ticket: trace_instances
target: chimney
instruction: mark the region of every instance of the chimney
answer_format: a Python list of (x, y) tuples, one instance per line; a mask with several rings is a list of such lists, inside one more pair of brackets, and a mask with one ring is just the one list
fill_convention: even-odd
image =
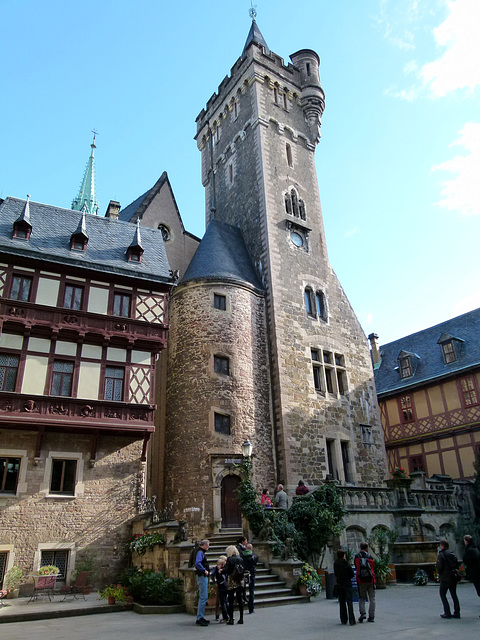
[(374, 365), (378, 365), (381, 361), (381, 355), (379, 347), (378, 339), (378, 335), (372, 332), (368, 337), (371, 347), (372, 360)]
[(111, 200), (107, 208), (106, 212), (105, 217), (110, 218), (113, 220), (118, 220), (120, 208), (120, 203), (116, 201)]

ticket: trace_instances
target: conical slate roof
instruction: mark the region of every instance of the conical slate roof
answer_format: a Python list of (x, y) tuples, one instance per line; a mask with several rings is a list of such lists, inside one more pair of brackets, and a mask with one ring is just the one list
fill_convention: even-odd
[(254, 42), (264, 47), (266, 53), (270, 55), (270, 51), (262, 34), (254, 18), (252, 23), (242, 54), (242, 58), (244, 57), (248, 48), (252, 42)]
[(182, 279), (181, 283), (197, 279), (218, 279), (233, 280), (243, 283), (247, 283), (262, 291), (263, 287), (256, 273), (242, 235), (240, 229), (213, 219), (210, 223), (200, 244)]

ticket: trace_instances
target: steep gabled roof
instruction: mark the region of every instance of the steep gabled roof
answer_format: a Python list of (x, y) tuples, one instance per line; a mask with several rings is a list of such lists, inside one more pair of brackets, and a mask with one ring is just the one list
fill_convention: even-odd
[[(411, 335), (404, 337), (380, 347), (381, 363), (374, 369), (376, 389), (379, 396), (392, 394), (400, 390), (418, 386), (480, 366), (480, 308)], [(401, 380), (398, 365), (398, 359), (402, 353), (415, 355), (418, 359), (414, 375)], [(441, 344), (449, 341), (454, 340), (456, 361), (446, 364), (442, 352)]]
[(264, 288), (257, 275), (248, 252), (241, 230), (225, 223), (212, 220), (209, 225), (192, 260), (183, 277), (181, 283), (193, 280), (213, 279), (218, 280), (234, 281), (251, 285), (260, 291)]
[(128, 262), (127, 251), (136, 233), (134, 225), (86, 213), (86, 226), (88, 230), (88, 246), (85, 252), (71, 251), (71, 236), (76, 233), (79, 226), (79, 212), (30, 201), (30, 215), (32, 230), (29, 240), (20, 242), (12, 237), (11, 231), (13, 223), (21, 214), (26, 201), (9, 197), (0, 204), (0, 253), (15, 256), (27, 257), (30, 261), (45, 261), (118, 275), (157, 282), (172, 282), (161, 231), (142, 227), (142, 247), (144, 251), (141, 262)]

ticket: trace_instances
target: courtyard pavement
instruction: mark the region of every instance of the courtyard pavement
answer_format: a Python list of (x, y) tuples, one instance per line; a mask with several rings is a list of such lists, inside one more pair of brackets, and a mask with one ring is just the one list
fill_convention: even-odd
[[(480, 637), (480, 601), (472, 584), (462, 582), (457, 589), (461, 605), (461, 620), (444, 620), (439, 617), (442, 610), (438, 592), (438, 584), (419, 587), (408, 585), (389, 586), (386, 590), (377, 591), (377, 613), (375, 622), (359, 624), (353, 627), (341, 625), (339, 621), (339, 608), (336, 600), (326, 600), (324, 594), (307, 604), (301, 604), (259, 609), (253, 615), (246, 615), (244, 625), (227, 626), (213, 622), (205, 628), (195, 626), (195, 617), (187, 614), (153, 615), (139, 615), (132, 611), (111, 612), (107, 615), (85, 615), (55, 619), (6, 623), (0, 625), (0, 637), (10, 640), (98, 640), (130, 640), (138, 638), (145, 640), (187, 640), (201, 637), (215, 640), (227, 636), (244, 640), (278, 640), (296, 638), (303, 640), (334, 640), (355, 636), (356, 640), (366, 638), (391, 638), (396, 640), (417, 639), (425, 640), (461, 637), (467, 640)], [(0, 616), (7, 616), (20, 607), (60, 607), (60, 603), (50, 603), (27, 604), (19, 603), (0, 609)], [(104, 606), (96, 594), (91, 594), (86, 602), (77, 601), (72, 604), (79, 609), (97, 605)], [(358, 603), (354, 605), (358, 618)]]

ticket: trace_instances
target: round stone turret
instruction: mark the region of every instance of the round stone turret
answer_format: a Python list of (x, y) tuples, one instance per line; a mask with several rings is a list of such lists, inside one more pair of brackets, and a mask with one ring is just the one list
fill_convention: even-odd
[(300, 77), (302, 92), (301, 102), (305, 116), (310, 128), (314, 142), (318, 143), (320, 136), (321, 117), (325, 107), (325, 95), (320, 83), (319, 70), (320, 60), (315, 51), (308, 49), (302, 49), (291, 55), (290, 58), (293, 64), (300, 72)]

